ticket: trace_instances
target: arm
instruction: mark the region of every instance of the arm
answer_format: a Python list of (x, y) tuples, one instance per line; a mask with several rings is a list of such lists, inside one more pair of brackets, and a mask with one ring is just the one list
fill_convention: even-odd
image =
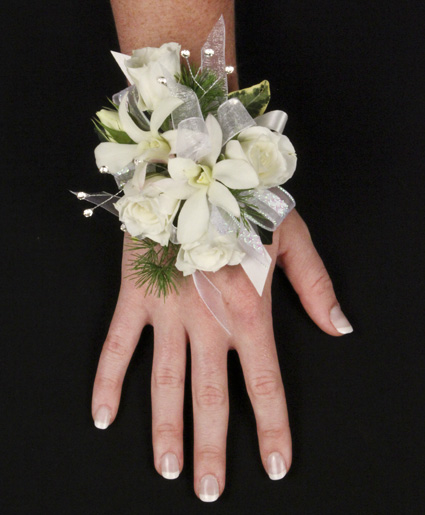
[[(271, 479), (281, 479), (291, 466), (291, 439), (285, 397), (272, 329), (270, 288), (273, 268), (277, 262), (283, 267), (308, 313), (321, 329), (336, 337), (351, 327), (340, 310), (327, 272), (311, 241), (306, 225), (296, 212), (292, 212), (274, 235), (273, 245), (268, 248), (272, 263), (263, 296), (259, 297), (241, 267), (227, 267), (214, 274), (213, 282), (221, 291), (229, 314), (231, 338), (221, 329), (201, 301), (191, 281), (182, 282), (179, 296), (171, 295), (164, 301), (155, 297), (144, 297), (144, 289), (138, 289), (127, 276), (129, 253), (123, 252), (122, 284), (116, 310), (101, 354), (93, 391), (92, 413), (97, 427), (106, 428), (116, 418), (125, 372), (145, 324), (153, 324), (155, 338), (152, 377), (152, 427), (155, 469), (168, 479), (177, 477), (183, 466), (183, 409), (186, 345), (190, 341), (192, 365), (192, 387), (194, 418), (194, 490), (203, 501), (216, 500), (224, 489), (226, 441), (228, 419), (227, 356), (228, 349), (236, 349), (239, 355), (249, 396), (255, 412), (262, 463)], [(226, 17), (228, 62), (235, 65), (233, 2), (221, 0), (161, 1), (160, 8), (150, 0), (113, 0), (112, 4), (122, 51), (128, 53), (134, 48), (145, 46), (160, 46), (163, 42), (177, 41), (197, 55), (210, 30), (222, 12)]]

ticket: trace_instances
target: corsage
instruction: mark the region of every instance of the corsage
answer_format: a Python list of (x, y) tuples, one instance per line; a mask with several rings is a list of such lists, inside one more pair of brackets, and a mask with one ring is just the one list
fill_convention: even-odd
[(131, 264), (133, 276), (139, 286), (145, 286), (147, 294), (165, 295), (178, 290), (179, 277), (191, 275), (201, 298), (224, 329), (229, 332), (220, 292), (204, 272), (215, 272), (227, 265), (241, 265), (260, 296), (270, 267), (271, 259), (264, 245), (272, 243), (272, 234), (295, 205), (293, 197), (280, 186), (294, 174), (297, 158), (289, 138), (282, 134), (288, 116), (282, 111), (265, 112), (270, 98), (269, 82), (265, 81), (252, 87), (228, 93), (227, 76), (235, 70), (225, 63), (225, 29), (222, 15), (202, 47), (199, 68), (190, 64), (190, 52), (174, 42), (164, 44), (159, 48), (143, 48), (133, 51), (132, 56), (111, 52), (130, 83), (129, 87), (113, 95), (110, 108), (100, 110), (93, 121), (101, 140), (95, 151), (96, 163), (101, 173), (113, 175), (118, 187), (117, 194), (74, 192), (79, 199), (91, 202), (95, 206), (84, 210), (84, 215), (89, 218), (98, 206), (118, 215), (123, 230), (133, 238), (131, 247), (135, 252)]

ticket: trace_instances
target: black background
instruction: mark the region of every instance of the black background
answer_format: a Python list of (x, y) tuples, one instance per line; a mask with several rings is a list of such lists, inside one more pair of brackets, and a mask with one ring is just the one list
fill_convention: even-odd
[(367, 1), (315, 2), (311, 0), (239, 1), (237, 23), (240, 85), (246, 87), (267, 77), (272, 87), (271, 109), (283, 109), (290, 115), (286, 131), (299, 155), (298, 171), (286, 187), (293, 194), (332, 277), (339, 300), (355, 329), (353, 334), (337, 339), (324, 334), (310, 321), (281, 271), (276, 271), (274, 285), (274, 315), (277, 346), (287, 394), (294, 447), (293, 468), (283, 481), (271, 482), (262, 468), (256, 439), (255, 424), (236, 354), (229, 354), (230, 417), (226, 490), (215, 504), (205, 506), (193, 494), (191, 398), (188, 380), (185, 405), (185, 467), (178, 481), (164, 481), (152, 467), (150, 377), (152, 354), (152, 328), (146, 328), (125, 380), (121, 407), (116, 422), (105, 432), (94, 429), (90, 412), (91, 388), (101, 347), (112, 315), (119, 285), (122, 235), (116, 218), (99, 210), (90, 220), (81, 216), (85, 206), (69, 194), (67, 189), (93, 191), (115, 188), (108, 178), (97, 174), (92, 150), (98, 142), (89, 119), (125, 81), (108, 50), (119, 50), (108, 1), (63, 0), (54, 3), (38, 0), (9, 4), (1, 18), (2, 61), (1, 196), (2, 277), (1, 334), (1, 514), (183, 514), (187, 513), (384, 514), (420, 514), (425, 512), (423, 434), (424, 365), (423, 334), (424, 296), (424, 61), (425, 4), (420, 0), (375, 2)]

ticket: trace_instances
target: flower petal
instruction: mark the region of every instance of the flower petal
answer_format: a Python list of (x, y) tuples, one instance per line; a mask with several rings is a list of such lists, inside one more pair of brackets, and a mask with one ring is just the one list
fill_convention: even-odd
[(120, 104), (118, 112), (121, 124), (125, 132), (130, 136), (132, 140), (138, 143), (144, 139), (146, 139), (146, 132), (139, 128), (134, 122), (130, 116), (127, 109), (127, 103), (128, 91), (123, 97)]
[(102, 166), (107, 166), (110, 172), (113, 173), (117, 172), (130, 163), (139, 153), (138, 145), (132, 144), (121, 144), (109, 142), (101, 142), (95, 149), (95, 154), (96, 164), (99, 168)]
[(177, 240), (182, 244), (191, 243), (201, 238), (201, 236), (208, 230), (209, 216), (209, 211), (206, 193), (207, 193), (207, 188), (203, 188), (186, 200), (179, 215), (177, 230)]
[(157, 188), (164, 192), (171, 197), (177, 199), (187, 199), (195, 193), (197, 189), (191, 186), (185, 181), (179, 181), (168, 178), (159, 180), (156, 184)]
[(177, 130), (171, 130), (164, 132), (161, 136), (166, 140), (170, 147), (170, 154), (176, 154), (176, 150), (177, 134), (178, 134)]
[(208, 154), (200, 158), (200, 162), (212, 168), (216, 162), (221, 152), (222, 146), (222, 131), (220, 126), (217, 120), (213, 115), (209, 114), (206, 119), (206, 124), (210, 138), (211, 150)]
[(195, 177), (200, 173), (200, 167), (195, 162), (190, 159), (175, 157), (177, 158), (170, 159), (168, 163), (168, 170), (172, 178), (176, 180), (183, 180), (187, 181), (188, 178)]
[(214, 178), (222, 182), (227, 186), (234, 189), (247, 189), (256, 187), (259, 183), (259, 181), (257, 173), (251, 165), (244, 160), (236, 159), (226, 159), (215, 164), (212, 173)]
[(159, 105), (152, 113), (150, 122), (150, 126), (151, 132), (155, 135), (157, 135), (159, 129), (167, 117), (178, 107), (183, 103), (183, 100), (175, 97), (168, 97), (161, 101)]
[(217, 181), (213, 181), (210, 186), (208, 190), (208, 197), (210, 202), (215, 205), (223, 209), (232, 215), (236, 217), (240, 217), (240, 210), (239, 205), (235, 198), (226, 186)]
[(235, 140), (230, 140), (227, 144), (225, 148), (225, 155), (227, 159), (239, 159), (243, 160), (248, 161), (248, 159), (242, 148), (242, 147), (239, 141)]

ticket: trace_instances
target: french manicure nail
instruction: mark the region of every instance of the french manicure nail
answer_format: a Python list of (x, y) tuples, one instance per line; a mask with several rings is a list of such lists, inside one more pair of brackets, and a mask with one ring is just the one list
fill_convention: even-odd
[(96, 428), (101, 429), (106, 429), (110, 424), (111, 418), (112, 416), (111, 411), (107, 406), (103, 405), (98, 408), (98, 409), (95, 414), (95, 419), (94, 423)]
[(213, 502), (217, 500), (219, 496), (219, 486), (216, 478), (213, 475), (210, 474), (203, 476), (200, 482), (199, 497), (204, 502)]
[(274, 480), (278, 480), (283, 478), (286, 474), (286, 469), (284, 461), (282, 455), (278, 452), (272, 452), (267, 459), (267, 471), (270, 479)]
[(178, 460), (175, 454), (168, 452), (162, 456), (160, 465), (161, 467), (161, 472), (162, 476), (166, 479), (174, 479), (178, 478), (179, 474), (179, 465)]
[(338, 304), (331, 309), (330, 314), (330, 320), (333, 325), (337, 331), (341, 334), (348, 334), (353, 332), (353, 328), (339, 306)]

